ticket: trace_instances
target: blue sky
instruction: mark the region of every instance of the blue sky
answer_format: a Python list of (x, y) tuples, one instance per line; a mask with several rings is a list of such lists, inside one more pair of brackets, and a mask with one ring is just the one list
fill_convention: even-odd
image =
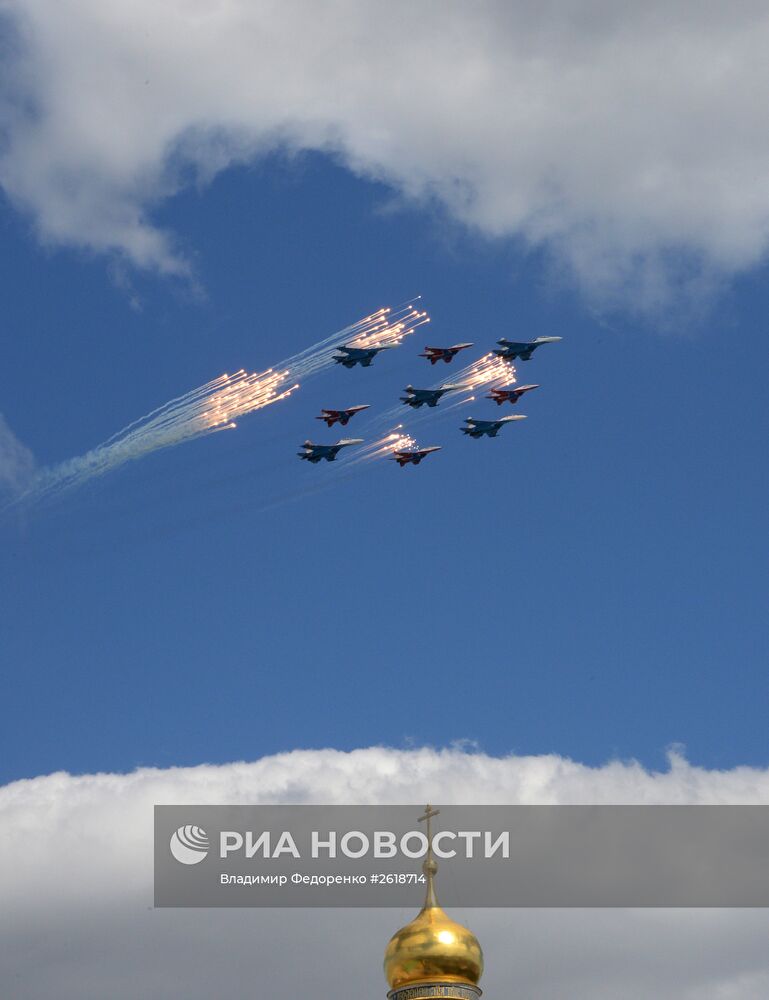
[[(208, 187), (184, 191), (157, 208), (154, 219), (177, 235), (201, 286), (112, 267), (98, 254), (40, 247), (26, 217), (2, 205), (3, 283), (6, 288), (0, 412), (42, 464), (81, 453), (154, 406), (231, 368), (265, 368), (375, 308), (420, 293), (433, 321), (368, 371), (329, 371), (283, 403), (243, 419), (238, 429), (147, 457), (42, 509), (3, 521), (0, 618), (5, 679), (0, 780), (65, 769), (77, 772), (227, 761), (298, 747), (435, 744), (470, 738), (490, 753), (560, 753), (594, 764), (616, 755), (659, 766), (670, 743), (684, 743), (692, 760), (710, 767), (766, 763), (766, 479), (765, 268), (726, 284), (703, 318), (689, 311), (638, 321), (632, 307), (602, 312), (572, 287), (543, 254), (467, 232), (436, 209), (400, 203), (382, 184), (358, 179), (326, 156), (311, 154), (225, 171)], [(393, 403), (405, 383), (429, 384), (438, 373), (416, 356), (426, 342), (474, 341), (480, 352), (500, 337), (564, 337), (519, 366), (519, 379), (542, 384), (519, 408), (530, 418), (493, 441), (464, 439), (457, 430), (463, 411), (422, 424), (418, 441), (444, 448), (416, 470), (383, 462), (346, 478), (343, 467), (311, 468), (294, 457), (306, 435), (325, 439), (314, 417), (321, 406)]]
[[(392, 913), (292, 914), (289, 935), (279, 912), (153, 910), (150, 811), (157, 802), (726, 803), (767, 802), (766, 350), (769, 138), (763, 95), (769, 93), (769, 12), (756, 5), (558, 3), (259, 0), (3, 1), (0, 16), (0, 273), (4, 292), (0, 366), (0, 495), (35, 461), (42, 470), (85, 453), (143, 415), (226, 371), (266, 369), (375, 309), (420, 295), (434, 322), (366, 369), (324, 371), (289, 399), (240, 420), (238, 428), (144, 456), (51, 501), (0, 510), (0, 898), (0, 978), (19, 1000), (136, 996), (239, 996), (252, 981), (256, 940), (263, 993), (336, 993), (342, 952), (348, 995), (376, 995)], [(757, 911), (467, 912), (442, 900), (484, 943), (487, 996), (502, 995), (513, 973), (520, 995), (649, 998), (768, 996), (766, 915)], [(453, 377), (459, 365), (434, 369), (417, 356), (426, 343), (474, 340), (476, 357), (504, 337), (563, 336), (519, 368), (519, 379), (542, 384), (518, 406), (529, 418), (481, 442), (460, 435), (461, 417), (502, 413), (483, 400), (418, 420), (418, 442), (443, 448), (416, 469), (385, 461), (312, 467), (295, 456), (302, 440), (337, 438), (314, 419), (321, 407), (371, 403), (344, 433), (369, 437), (378, 414), (395, 406), (404, 386)], [(285, 951), (306, 920), (305, 952)]]

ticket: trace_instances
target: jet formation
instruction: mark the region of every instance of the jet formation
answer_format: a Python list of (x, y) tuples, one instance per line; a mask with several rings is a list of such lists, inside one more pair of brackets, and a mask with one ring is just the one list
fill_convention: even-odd
[[(415, 410), (437, 407), (446, 394), (474, 388), (493, 380), (486, 373), (493, 356), (507, 362), (531, 360), (533, 353), (544, 344), (560, 342), (561, 336), (542, 336), (530, 341), (518, 342), (503, 338), (497, 341), (497, 348), (461, 372), (469, 381), (442, 384), (431, 388), (416, 388), (409, 383), (399, 401)], [(407, 464), (417, 466), (429, 455), (442, 449), (437, 444), (421, 448), (408, 436), (394, 433), (373, 445), (363, 451), (378, 455), (385, 453), (403, 469)], [(495, 438), (507, 424), (527, 419), (522, 413), (492, 419), (466, 417), (460, 431), (472, 439)], [(340, 439), (335, 444), (316, 444), (307, 439), (297, 456), (314, 464), (324, 461), (334, 462), (342, 448), (363, 444), (363, 439)], [(348, 369), (356, 366), (369, 367), (378, 353), (393, 345), (365, 346), (341, 345), (332, 359)], [(505, 378), (505, 367), (500, 377), (496, 372), (493, 377), (497, 384), (491, 386), (485, 398), (500, 406), (506, 403), (515, 406), (525, 394), (539, 388), (540, 384), (499, 385)], [(371, 404), (361, 404), (343, 409), (323, 409), (316, 419), (324, 421), (329, 428), (338, 423), (344, 426), (358, 413), (369, 408)], [(473, 343), (461, 343), (446, 347), (427, 347), (419, 356), (429, 360), (431, 366), (441, 360), (449, 364), (459, 352), (472, 347)], [(477, 378), (479, 371), (484, 373), (482, 378)], [(511, 380), (515, 370), (510, 368)]]

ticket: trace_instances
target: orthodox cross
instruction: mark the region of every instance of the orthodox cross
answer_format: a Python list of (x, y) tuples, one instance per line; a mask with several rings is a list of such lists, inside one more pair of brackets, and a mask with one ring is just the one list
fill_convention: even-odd
[(434, 889), (434, 877), (437, 871), (438, 866), (433, 857), (432, 840), (431, 820), (438, 815), (440, 811), (427, 804), (424, 815), (419, 818), (419, 822), (426, 822), (427, 850), (427, 854), (426, 859), (423, 865), (423, 871), (427, 879), (426, 897), (425, 904), (426, 907), (433, 907), (438, 905)]

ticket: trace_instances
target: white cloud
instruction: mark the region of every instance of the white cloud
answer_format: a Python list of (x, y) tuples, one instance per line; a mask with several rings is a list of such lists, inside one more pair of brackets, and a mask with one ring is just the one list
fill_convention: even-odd
[(0, 414), (0, 500), (10, 497), (15, 497), (28, 487), (34, 476), (36, 469), (36, 463), (32, 452), (15, 437), (2, 414)]
[[(4, 1000), (103, 1000), (228, 997), (320, 995), (349, 1000), (386, 995), (380, 960), (388, 937), (409, 915), (395, 910), (220, 911), (152, 910), (152, 808), (155, 803), (278, 802), (577, 802), (769, 803), (769, 771), (742, 767), (720, 773), (697, 768), (674, 755), (668, 771), (652, 774), (633, 762), (590, 768), (556, 756), (501, 759), (458, 751), (370, 749), (352, 752), (299, 751), (246, 763), (167, 770), (143, 769), (127, 775), (53, 775), (0, 787), (0, 975)], [(470, 923), (482, 941), (488, 962), (483, 984), (487, 996), (624, 1000), (748, 1000), (769, 990), (769, 959), (766, 948), (769, 919), (764, 911), (515, 911), (451, 911)]]
[(592, 295), (628, 294), (649, 307), (664, 301), (676, 283), (696, 292), (713, 279), (760, 263), (769, 239), (769, 136), (761, 98), (769, 83), (769, 10), (759, 1), (738, 3), (591, 0), (580, 5), (492, 0), (414, 4), (405, 0), (331, 0), (321, 6), (308, 0), (70, 0), (5, 0), (1, 6), (16, 25), (18, 59), (6, 64), (2, 118), (7, 141), (0, 165), (0, 182), (15, 202), (33, 213), (43, 239), (125, 254), (136, 265), (179, 274), (187, 268), (171, 237), (151, 225), (151, 208), (196, 175), (203, 183), (234, 162), (246, 162), (276, 148), (328, 150), (359, 175), (384, 180), (410, 200), (440, 203), (457, 220), (492, 237), (513, 237), (553, 252)]

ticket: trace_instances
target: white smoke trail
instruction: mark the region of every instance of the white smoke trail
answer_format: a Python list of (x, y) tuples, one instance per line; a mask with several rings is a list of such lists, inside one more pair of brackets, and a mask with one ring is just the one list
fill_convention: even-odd
[(16, 501), (39, 501), (82, 485), (86, 482), (151, 453), (215, 432), (235, 428), (237, 419), (288, 397), (306, 380), (334, 363), (334, 352), (342, 345), (358, 348), (398, 346), (404, 338), (429, 320), (425, 312), (417, 310), (412, 301), (394, 309), (382, 308), (300, 352), (279, 365), (260, 373), (247, 373), (243, 368), (233, 375), (225, 374), (166, 403), (131, 423), (99, 445), (84, 454), (38, 472), (26, 490)]

